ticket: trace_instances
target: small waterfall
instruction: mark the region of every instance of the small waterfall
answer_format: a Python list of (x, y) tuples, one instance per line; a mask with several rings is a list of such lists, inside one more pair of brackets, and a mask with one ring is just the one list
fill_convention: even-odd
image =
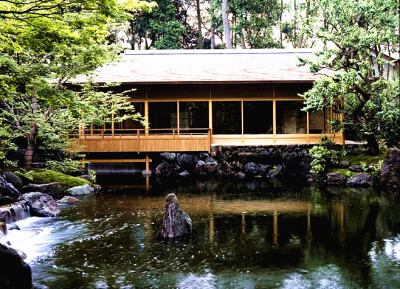
[(27, 218), (31, 216), (29, 206), (25, 203), (16, 203), (12, 205), (10, 210), (11, 212), (12, 218), (12, 222), (14, 222), (22, 220)]
[(18, 203), (11, 204), (11, 206), (4, 207), (0, 207), (0, 222), (3, 222), (8, 224), (25, 219), (31, 216), (30, 211), (30, 207), (24, 202), (16, 202)]

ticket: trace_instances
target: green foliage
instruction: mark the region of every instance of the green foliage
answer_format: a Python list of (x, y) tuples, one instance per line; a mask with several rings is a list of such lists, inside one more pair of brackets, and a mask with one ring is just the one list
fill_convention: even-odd
[[(359, 139), (369, 134), (373, 138), (366, 138), (372, 147), (374, 138), (384, 139), (388, 145), (396, 145), (400, 140), (400, 133), (398, 129), (400, 122), (400, 94), (398, 76), (398, 70), (395, 66), (395, 60), (389, 56), (399, 52), (398, 22), (399, 16), (399, 0), (369, 0), (363, 1), (351, 0), (347, 1), (333, 0), (317, 0), (311, 8), (312, 12), (309, 16), (307, 22), (307, 33), (313, 38), (320, 39), (324, 44), (324, 49), (317, 54), (317, 59), (312, 61), (302, 59), (302, 63), (310, 63), (312, 72), (318, 72), (325, 68), (338, 72), (321, 78), (315, 82), (313, 88), (304, 94), (306, 109), (312, 111), (321, 109), (327, 106), (332, 106), (335, 112), (343, 112), (345, 116), (345, 121), (342, 126), (351, 132), (350, 135)], [(319, 20), (322, 14), (324, 23)], [(340, 105), (344, 99), (345, 106)]]
[(66, 151), (66, 130), (76, 128), (79, 122), (88, 123), (89, 111), (99, 117), (103, 116), (100, 112), (104, 112), (106, 104), (116, 110), (123, 101), (110, 100), (103, 105), (96, 103), (90, 108), (91, 104), (87, 100), (88, 93), (83, 94), (67, 89), (64, 85), (69, 79), (79, 74), (88, 73), (107, 62), (114, 60), (119, 48), (115, 44), (110, 42), (117, 26), (125, 22), (130, 13), (140, 10), (150, 11), (154, 4), (146, 1), (131, 0), (121, 1), (114, 0), (100, 1), (96, 0), (92, 1), (79, 0), (75, 1), (39, 0), (37, 1), (1, 1), (0, 6), (0, 64), (0, 117), (2, 121), (0, 132), (0, 159), (4, 157), (12, 138), (23, 137), (35, 150), (39, 144), (43, 150), (53, 150)]
[(312, 157), (311, 168), (310, 172), (316, 176), (320, 176), (329, 170), (331, 166), (335, 165), (339, 162), (342, 152), (336, 149), (335, 146), (336, 146), (334, 142), (325, 136), (323, 136), (320, 141), (319, 144), (312, 147), (309, 152), (310, 156)]
[(71, 176), (58, 172), (57, 172), (50, 170), (38, 170), (34, 171), (31, 171), (27, 173), (27, 177), (30, 177), (33, 181), (33, 182), (41, 184), (54, 182), (58, 182), (59, 183), (66, 189), (76, 186), (86, 185), (91, 185), (91, 183), (87, 180), (80, 178)]
[(12, 134), (8, 125), (2, 125), (2, 119), (0, 119), (0, 163), (2, 167), (6, 167), (7, 161), (5, 158), (8, 152), (16, 149), (16, 147), (10, 140)]
[(69, 159), (64, 159), (63, 161), (59, 161), (51, 160), (47, 161), (45, 164), (46, 169), (70, 175), (83, 173), (82, 172), (82, 165), (80, 161)]

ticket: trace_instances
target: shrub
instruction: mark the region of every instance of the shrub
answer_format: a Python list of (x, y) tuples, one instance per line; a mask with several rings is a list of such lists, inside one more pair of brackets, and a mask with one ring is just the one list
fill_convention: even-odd
[(66, 174), (70, 174), (74, 175), (83, 173), (82, 172), (82, 165), (80, 161), (70, 159), (66, 159), (62, 161), (48, 160), (45, 164), (46, 169)]
[(336, 144), (326, 136), (323, 136), (320, 141), (318, 145), (313, 146), (308, 153), (312, 156), (311, 168), (310, 172), (315, 176), (319, 176), (323, 175), (327, 171), (328, 171), (331, 166), (338, 164), (342, 152), (336, 149)]

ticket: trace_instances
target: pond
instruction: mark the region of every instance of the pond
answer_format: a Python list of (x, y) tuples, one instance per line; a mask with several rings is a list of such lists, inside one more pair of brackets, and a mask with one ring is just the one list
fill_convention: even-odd
[[(13, 246), (24, 251), (32, 268), (35, 288), (286, 288), (400, 288), (400, 204), (372, 190), (351, 191), (347, 189), (326, 190), (316, 187), (304, 187), (295, 183), (285, 187), (279, 183), (265, 183), (260, 181), (192, 180), (177, 183), (161, 184), (151, 180), (151, 188), (147, 191), (139, 186), (128, 186), (116, 188), (105, 188), (99, 193), (84, 197), (77, 206), (63, 207), (60, 218), (31, 218), (18, 222), (21, 231), (11, 230), (8, 236)], [(161, 239), (163, 212), (165, 196), (172, 192), (177, 195), (182, 210), (189, 214), (193, 221), (194, 235), (188, 238), (168, 243)]]

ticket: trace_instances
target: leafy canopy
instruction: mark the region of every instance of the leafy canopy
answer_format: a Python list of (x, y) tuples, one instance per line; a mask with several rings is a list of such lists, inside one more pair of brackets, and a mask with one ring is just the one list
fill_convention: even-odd
[[(342, 125), (350, 132), (370, 140), (367, 135), (384, 139), (392, 145), (400, 141), (400, 133), (398, 129), (400, 122), (398, 64), (391, 56), (399, 52), (399, 27), (398, 0), (367, 0), (363, 1), (351, 0), (347, 1), (333, 0), (316, 0), (311, 8), (314, 10), (307, 21), (308, 25), (307, 34), (311, 37), (320, 39), (324, 44), (324, 50), (317, 54), (316, 61), (301, 60), (305, 63), (310, 63), (312, 71), (320, 73), (322, 69), (327, 68), (335, 72), (316, 81), (312, 89), (304, 94), (306, 106), (306, 110), (319, 110), (326, 106), (333, 106), (336, 111), (345, 113), (345, 121)], [(339, 105), (343, 99), (346, 106)], [(322, 15), (324, 19), (317, 18)]]

